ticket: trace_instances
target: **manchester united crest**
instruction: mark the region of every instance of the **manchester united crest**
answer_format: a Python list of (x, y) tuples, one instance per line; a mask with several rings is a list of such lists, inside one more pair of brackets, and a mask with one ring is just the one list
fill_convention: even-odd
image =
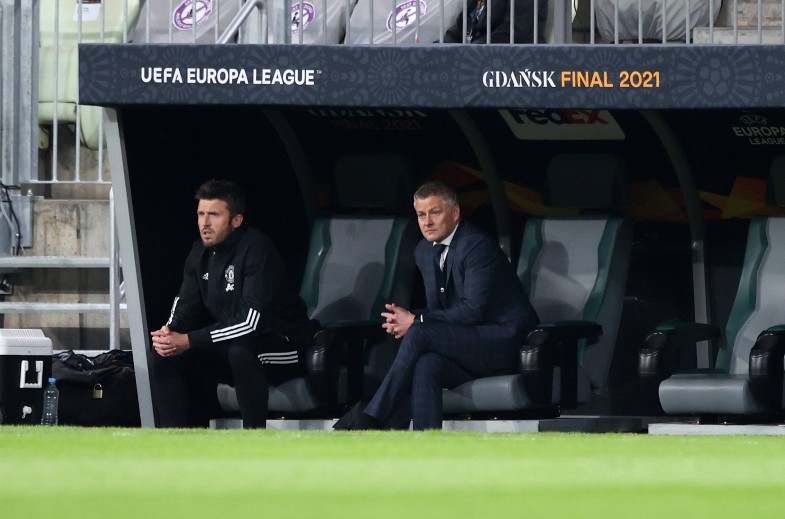
[(229, 265), (225, 272), (226, 286), (225, 291), (233, 291), (234, 289), (235, 274), (233, 265)]

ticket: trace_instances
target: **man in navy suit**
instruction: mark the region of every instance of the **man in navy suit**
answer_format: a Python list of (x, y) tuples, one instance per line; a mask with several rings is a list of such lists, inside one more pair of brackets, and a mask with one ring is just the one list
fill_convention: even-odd
[(488, 235), (461, 219), (456, 192), (440, 182), (427, 182), (414, 193), (414, 206), (423, 236), (415, 251), (415, 259), (424, 279), (427, 308), (411, 311), (391, 303), (386, 305), (384, 329), (397, 339), (402, 339), (396, 358), (381, 385), (359, 419), (356, 428), (384, 428), (410, 392), (413, 428), (417, 430), (442, 428), (442, 388), (452, 388), (475, 378), (514, 373), (517, 368), (518, 350), (526, 335), (537, 323), (537, 317), (510, 263), (499, 247)]

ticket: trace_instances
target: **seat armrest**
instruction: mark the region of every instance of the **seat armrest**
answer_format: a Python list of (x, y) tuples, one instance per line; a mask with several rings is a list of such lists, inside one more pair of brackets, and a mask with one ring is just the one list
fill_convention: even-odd
[(671, 320), (657, 326), (654, 332), (648, 335), (639, 353), (638, 372), (640, 378), (651, 381), (656, 380), (658, 385), (672, 374), (676, 364), (675, 357), (680, 347), (691, 345), (701, 341), (713, 339), (720, 336), (720, 331), (717, 326), (701, 323), (675, 320)]
[(750, 389), (756, 401), (766, 406), (773, 412), (781, 410), (783, 406), (783, 358), (785, 354), (785, 324), (767, 329), (759, 335), (749, 355), (749, 373)]
[(318, 401), (325, 407), (332, 407), (336, 405), (338, 400), (339, 358), (340, 352), (336, 340), (337, 333), (333, 330), (323, 329), (315, 334), (311, 344), (306, 349), (305, 355), (306, 373), (306, 381)]
[(713, 339), (720, 336), (720, 330), (718, 326), (707, 324), (688, 321), (682, 321), (677, 319), (673, 319), (662, 323), (656, 326), (655, 332), (665, 332), (669, 333), (680, 340), (680, 342), (693, 344), (705, 340)]
[(595, 339), (602, 334), (602, 326), (595, 322), (579, 320), (567, 320), (545, 323), (541, 323), (527, 336), (526, 345), (555, 344), (566, 341), (576, 341), (580, 339)]
[(644, 405), (651, 409), (653, 413), (661, 412), (659, 397), (659, 387), (662, 381), (670, 377), (676, 366), (679, 349), (684, 346), (694, 346), (697, 342), (713, 339), (720, 336), (720, 329), (716, 326), (703, 323), (675, 320), (670, 320), (656, 326), (654, 331), (646, 337), (643, 347), (639, 350), (638, 367), (639, 382)]
[(584, 339), (594, 340), (602, 334), (602, 325), (589, 321), (575, 320), (541, 323), (529, 334), (520, 349), (520, 371), (524, 388), (528, 397), (533, 404), (542, 407), (553, 405), (553, 378), (554, 366), (561, 365), (560, 380), (560, 406), (564, 408), (573, 408), (577, 406), (577, 345), (579, 340)]

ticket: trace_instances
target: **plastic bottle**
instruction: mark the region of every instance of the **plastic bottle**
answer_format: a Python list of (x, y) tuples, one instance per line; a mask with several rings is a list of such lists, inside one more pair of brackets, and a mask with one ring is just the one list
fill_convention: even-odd
[(56, 385), (56, 378), (48, 378), (48, 384), (44, 391), (41, 424), (44, 425), (58, 425), (58, 420), (59, 391)]

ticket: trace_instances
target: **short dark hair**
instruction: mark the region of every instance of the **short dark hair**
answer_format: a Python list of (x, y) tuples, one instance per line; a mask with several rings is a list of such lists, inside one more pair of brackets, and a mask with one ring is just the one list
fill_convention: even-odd
[(246, 200), (245, 195), (241, 188), (235, 183), (229, 180), (217, 179), (211, 179), (200, 186), (195, 194), (195, 200), (221, 200), (226, 203), (230, 212), (231, 216), (245, 213), (246, 205)]
[(420, 186), (414, 194), (414, 201), (421, 200), (434, 196), (439, 196), (449, 205), (453, 206), (458, 205), (458, 197), (456, 192), (445, 184), (439, 181), (428, 181)]

